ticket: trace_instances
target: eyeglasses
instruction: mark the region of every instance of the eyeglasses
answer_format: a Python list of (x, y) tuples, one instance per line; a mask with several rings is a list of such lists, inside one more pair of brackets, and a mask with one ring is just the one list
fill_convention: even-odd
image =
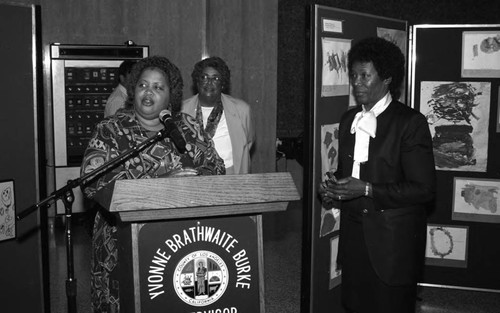
[(211, 83), (216, 85), (221, 84), (222, 80), (223, 79), (219, 76), (209, 76), (205, 74), (204, 74), (200, 76), (200, 82), (202, 82), (204, 84)]

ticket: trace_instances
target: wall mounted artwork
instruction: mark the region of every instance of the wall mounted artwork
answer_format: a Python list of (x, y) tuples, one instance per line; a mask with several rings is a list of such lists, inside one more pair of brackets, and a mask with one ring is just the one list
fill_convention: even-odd
[(496, 30), (490, 31), (467, 31), (463, 32), (462, 45), (462, 68), (461, 73), (462, 77), (500, 77), (500, 31)]
[(322, 78), (321, 97), (326, 97), (348, 95), (349, 91), (349, 81), (347, 65), (347, 54), (351, 46), (351, 40), (345, 39), (322, 37), (322, 58), (323, 62), (322, 69)]
[[(339, 122), (334, 124), (321, 125), (321, 169), (322, 173), (330, 172), (333, 173), (336, 171), (338, 163), (338, 134)], [(331, 207), (333, 208), (326, 208), (322, 205), (321, 212), (320, 237), (322, 237), (339, 230), (340, 220), (340, 212), (339, 208)], [(324, 180), (328, 179), (325, 174)]]
[(335, 172), (337, 168), (338, 160), (338, 138), (339, 122), (334, 124), (321, 125), (321, 171), (323, 174), (327, 172)]
[[(425, 115), (431, 132), (436, 169), (436, 197), (429, 215), (429, 222), (434, 224), (432, 235), (429, 231), (426, 264), (422, 276), (422, 282), (432, 286), (446, 286), (467, 289), (488, 289), (496, 292), (500, 291), (500, 249), (486, 249), (485, 244), (497, 237), (500, 220), (498, 197), (500, 174), (500, 41), (500, 24), (438, 24), (412, 25), (410, 40), (410, 106)], [(434, 237), (434, 246), (430, 240), (429, 236)], [(453, 238), (451, 247), (447, 238)], [(471, 253), (467, 254), (467, 246)]]
[(468, 226), (456, 226), (432, 224), (427, 224), (427, 235), (425, 259), (426, 265), (456, 267), (467, 268), (468, 244)]
[(454, 183), (453, 206), (452, 219), (455, 220), (492, 223), (500, 223), (500, 205), (498, 196), (500, 189), (500, 180), (492, 179), (467, 178), (459, 177), (454, 177)]
[(486, 172), (488, 153), (488, 134), (490, 105), (491, 83), (487, 82), (455, 82), (421, 81), (420, 110), (426, 117), (432, 134), (436, 169), (440, 170)]
[(12, 239), (16, 238), (16, 222), (15, 218), (16, 214), (16, 208), (14, 188), (14, 180), (8, 180), (6, 181), (1, 181), (0, 184), (0, 241)]

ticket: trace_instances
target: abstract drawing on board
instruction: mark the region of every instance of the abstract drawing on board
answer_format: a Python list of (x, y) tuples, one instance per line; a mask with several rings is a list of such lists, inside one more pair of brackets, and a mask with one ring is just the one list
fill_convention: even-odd
[(431, 131), (436, 169), (441, 170), (486, 172), (488, 149), (488, 136), (490, 101), (491, 83), (487, 82), (436, 82), (422, 81), (421, 85), (420, 110), (426, 117)]
[(16, 236), (16, 224), (15, 220), (16, 210), (15, 196), (14, 189), (14, 180), (9, 180), (0, 182), (0, 241), (2, 241), (10, 239), (14, 239)]
[(347, 54), (351, 46), (351, 40), (332, 38), (322, 38), (322, 58), (323, 62), (322, 67), (322, 76), (321, 97), (326, 97), (348, 95), (349, 91), (349, 81), (347, 65)]

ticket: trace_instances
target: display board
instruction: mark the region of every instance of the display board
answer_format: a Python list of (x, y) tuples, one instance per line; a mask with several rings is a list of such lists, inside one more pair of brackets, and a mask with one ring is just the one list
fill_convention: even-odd
[(500, 189), (500, 126), (499, 122), (500, 70), (500, 25), (417, 25), (412, 27), (411, 101), (414, 108), (421, 111), (427, 118), (433, 139), (434, 152), (437, 174), (437, 195), (435, 208), (429, 215), (425, 269), (422, 284), (473, 289), (482, 289), (500, 292), (500, 246), (494, 242), (500, 232), (500, 204), (498, 196)]
[(336, 259), (338, 242), (339, 210), (324, 210), (317, 196), (318, 187), (326, 171), (335, 170), (337, 162), (336, 158), (338, 145), (337, 130), (341, 116), (354, 102), (350, 97), (350, 91), (347, 66), (347, 53), (353, 43), (363, 38), (376, 36), (383, 37), (396, 43), (406, 55), (408, 39), (407, 32), (407, 22), (399, 20), (381, 17), (322, 6), (314, 5), (311, 9), (310, 53), (311, 67), (310, 105), (309, 120), (306, 148), (309, 152), (308, 163), (305, 172), (308, 209), (305, 216), (304, 267), (302, 290), (303, 297), (302, 310), (306, 312), (341, 312), (338, 286), (341, 282), (341, 274), (336, 265)]
[(40, 149), (41, 114), (43, 107), (40, 91), (41, 64), (40, 49), (41, 30), (39, 24), (41, 11), (39, 6), (29, 5), (0, 4), (0, 35), (1, 40), (0, 59), (4, 59), (0, 87), (3, 102), (0, 117), (0, 131), (4, 135), (2, 139), (2, 153), (0, 153), (0, 238), (0, 242), (1, 312), (7, 313), (16, 312), (49, 312), (48, 281), (44, 273), (48, 263), (44, 253), (47, 240), (47, 215), (45, 210), (37, 211), (21, 221), (17, 221), (14, 216), (39, 201), (41, 184), (39, 166), (43, 153)]

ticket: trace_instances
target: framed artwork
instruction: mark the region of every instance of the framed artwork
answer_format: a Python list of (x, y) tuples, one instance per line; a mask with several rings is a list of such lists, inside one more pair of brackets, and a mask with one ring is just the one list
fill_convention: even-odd
[[(335, 172), (338, 165), (338, 134), (339, 123), (322, 125), (321, 126), (321, 172), (324, 174), (328, 172)], [(322, 204), (321, 210), (320, 237), (323, 237), (331, 233), (333, 233), (339, 230), (340, 216), (340, 210), (334, 207), (327, 209)], [(323, 180), (327, 179), (326, 174)]]
[(462, 37), (462, 66), (461, 73), (462, 77), (500, 77), (500, 30), (492, 30), (488, 31), (464, 31)]
[(486, 172), (488, 156), (488, 139), (489, 133), (491, 82), (454, 82), (432, 81), (421, 81), (420, 111), (427, 119), (432, 136), (434, 157), (437, 170), (482, 172)]
[(500, 188), (500, 180), (494, 179), (466, 178), (462, 177), (454, 177), (453, 206), (452, 219), (455, 220), (492, 223), (500, 223), (500, 216), (498, 195)]
[(16, 208), (14, 188), (14, 180), (7, 180), (5, 181), (0, 181), (0, 241), (12, 239), (16, 238)]
[(329, 289), (333, 289), (341, 283), (341, 270), (337, 265), (337, 261), (336, 263), (338, 252), (338, 248), (339, 236), (336, 236), (331, 238), (330, 243), (330, 270)]
[(427, 224), (427, 233), (425, 259), (425, 265), (466, 268), (467, 267), (468, 247), (468, 226), (453, 226), (449, 225)]
[(321, 38), (322, 46), (322, 58), (323, 62), (322, 67), (322, 76), (321, 97), (326, 97), (348, 95), (349, 91), (349, 81), (347, 65), (347, 54), (351, 47), (351, 40), (334, 38), (323, 37)]
[(340, 227), (340, 209), (338, 208), (333, 207), (330, 209), (326, 209), (326, 208), (322, 206), (321, 216), (320, 233), (320, 237), (323, 237), (331, 233), (334, 233), (339, 231)]
[(324, 175), (327, 172), (335, 172), (337, 168), (338, 164), (338, 139), (339, 122), (334, 124), (321, 125), (321, 170)]

